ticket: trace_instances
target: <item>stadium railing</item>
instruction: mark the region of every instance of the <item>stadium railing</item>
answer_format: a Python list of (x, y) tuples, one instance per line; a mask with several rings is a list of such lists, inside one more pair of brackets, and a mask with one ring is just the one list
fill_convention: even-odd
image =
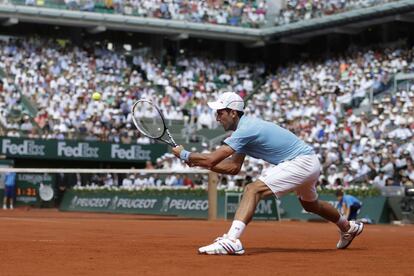
[(409, 85), (413, 83), (414, 81), (414, 73), (397, 73), (394, 77), (394, 82), (393, 91), (396, 92), (397, 92), (398, 89), (400, 84), (403, 82), (404, 82), (406, 86), (405, 90), (409, 91)]

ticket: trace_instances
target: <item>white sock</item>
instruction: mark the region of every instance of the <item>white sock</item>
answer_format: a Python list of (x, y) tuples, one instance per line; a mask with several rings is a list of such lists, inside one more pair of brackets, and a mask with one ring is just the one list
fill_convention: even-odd
[(350, 226), (348, 221), (345, 217), (341, 215), (337, 222), (336, 221), (336, 225), (340, 228), (339, 229), (344, 232), (348, 231)]
[(247, 225), (243, 222), (239, 220), (234, 220), (227, 234), (230, 239), (235, 240), (239, 238), (242, 234), (246, 226)]

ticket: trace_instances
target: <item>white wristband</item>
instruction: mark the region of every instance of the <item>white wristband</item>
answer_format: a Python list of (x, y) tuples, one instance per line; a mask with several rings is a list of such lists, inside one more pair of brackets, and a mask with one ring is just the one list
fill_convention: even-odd
[(183, 149), (180, 153), (180, 159), (187, 162), (189, 159), (191, 152), (187, 151)]

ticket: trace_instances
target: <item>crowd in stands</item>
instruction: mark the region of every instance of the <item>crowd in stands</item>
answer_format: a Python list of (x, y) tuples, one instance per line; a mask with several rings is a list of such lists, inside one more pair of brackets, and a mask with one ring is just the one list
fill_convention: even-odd
[(303, 20), (309, 20), (307, 19), (317, 18), (334, 14), (357, 9), (370, 7), (391, 2), (395, 2), (397, 0), (328, 0), (324, 1), (314, 0), (286, 0), (286, 6), (279, 11), (279, 15), (275, 19), (275, 25), (283, 25)]
[[(183, 57), (174, 64), (160, 65), (158, 60), (153, 57), (135, 56), (131, 65), (127, 64), (123, 55), (95, 45), (88, 51), (61, 41), (46, 41), (34, 38), (25, 40), (0, 41), (0, 66), (5, 74), (1, 87), (1, 101), (3, 117), (12, 118), (21, 106), (17, 104), (23, 96), (29, 98), (38, 110), (33, 119), (26, 114), (14, 121), (10, 118), (7, 124), (8, 136), (19, 137), (22, 133), (32, 138), (57, 139), (66, 139), (81, 138), (89, 141), (94, 140), (128, 143), (149, 143), (148, 139), (140, 136), (136, 142), (136, 132), (131, 124), (130, 110), (135, 100), (141, 98), (151, 99), (161, 107), (167, 120), (189, 120), (201, 115), (199, 122), (208, 127), (215, 126), (214, 114), (203, 115), (207, 109), (206, 102), (214, 96), (219, 89), (240, 91), (245, 94), (253, 92), (253, 77), (264, 72), (264, 65), (247, 65), (198, 57)], [(100, 101), (91, 101), (91, 95), (96, 91), (103, 95)]]
[[(199, 1), (191, 0), (186, 1), (176, 0), (145, 0), (141, 1), (133, 0), (109, 0), (105, 1), (85, 0), (62, 0), (60, 4), (70, 10), (77, 10), (91, 12), (101, 12), (105, 13), (110, 12), (117, 14), (130, 15), (151, 18), (186, 21), (196, 23), (203, 23), (258, 28), (264, 25), (266, 21), (267, 6), (265, 0), (245, 0), (241, 1), (233, 0), (228, 0), (224, 1), (220, 0)], [(38, 1), (34, 0), (26, 0), (25, 4), (31, 6), (39, 6)], [(42, 5), (47, 6), (48, 1), (46, 0), (46, 5), (43, 1)]]
[[(143, 17), (177, 20), (199, 23), (205, 23), (225, 25), (254, 28), (258, 28), (271, 24), (282, 25), (304, 20), (330, 15), (356, 9), (365, 8), (398, 0), (329, 0), (325, 1), (313, 0), (288, 0), (282, 3), (282, 7), (278, 12), (277, 7), (280, 5), (269, 5), (269, 1), (263, 0), (216, 0), (200, 1), (190, 0), (186, 1), (178, 0), (146, 0), (142, 1), (130, 0), (108, 0), (104, 1), (88, 0), (63, 0), (59, 1), (51, 1), (54, 5), (58, 4), (70, 10), (76, 10), (92, 12), (112, 12), (116, 14), (132, 15)], [(48, 1), (25, 0), (25, 4), (31, 6), (48, 6)]]
[(73, 174), (73, 179), (77, 179), (71, 184), (78, 189), (94, 187), (109, 188), (117, 189), (118, 188), (129, 190), (135, 190), (152, 188), (156, 188), (160, 189), (165, 188), (169, 189), (173, 188), (177, 189), (184, 188), (207, 187), (208, 179), (207, 175), (203, 174), (197, 174), (175, 173), (178, 171), (186, 169), (185, 165), (171, 153), (168, 153), (160, 158), (159, 157), (154, 165), (149, 159), (146, 163), (145, 169), (151, 170), (164, 169), (169, 169), (173, 172), (167, 174), (155, 173), (148, 173), (146, 172), (126, 174), (122, 173), (83, 173)]
[[(414, 71), (413, 49), (405, 46), (371, 49), (352, 48), (338, 57), (325, 58), (322, 62), (300, 61), (283, 66), (271, 73), (265, 72), (264, 64), (244, 64), (199, 57), (183, 56), (162, 66), (155, 57), (136, 55), (129, 65), (124, 55), (97, 45), (81, 48), (64, 41), (47, 41), (37, 38), (0, 41), (0, 65), (3, 75), (0, 91), (0, 119), (8, 131), (6, 136), (26, 135), (33, 138), (54, 139), (78, 139), (128, 143), (151, 143), (148, 138), (138, 137), (131, 123), (130, 110), (134, 100), (147, 97), (159, 104), (168, 119), (180, 120), (207, 128), (217, 127), (214, 114), (205, 104), (223, 91), (234, 91), (245, 97), (254, 94), (248, 102), (245, 115), (262, 117), (289, 129), (312, 146), (319, 155), (323, 166), (321, 185), (329, 187), (346, 186), (361, 183), (369, 183), (376, 186), (413, 185), (414, 132), (414, 85), (396, 93), (383, 96), (380, 92), (387, 88), (393, 75), (399, 72), (410, 72)], [(242, 172), (237, 176), (222, 179), (226, 186), (241, 186), (245, 179), (253, 179), (270, 165), (260, 160), (247, 159)], [(177, 169), (186, 166), (168, 153), (153, 166), (157, 168)], [(23, 97), (27, 97), (39, 110), (33, 117), (20, 109), (21, 116), (14, 117)], [(260, 76), (265, 76), (265, 83), (255, 92), (254, 82)], [(102, 101), (90, 100), (94, 90), (102, 93)], [(364, 112), (357, 112), (349, 106), (370, 107)], [(175, 176), (176, 180), (167, 180), (161, 183), (183, 183), (180, 176)], [(370, 102), (369, 96), (374, 95), (374, 101)], [(155, 180), (148, 183), (157, 185)], [(211, 150), (204, 144), (206, 151)]]

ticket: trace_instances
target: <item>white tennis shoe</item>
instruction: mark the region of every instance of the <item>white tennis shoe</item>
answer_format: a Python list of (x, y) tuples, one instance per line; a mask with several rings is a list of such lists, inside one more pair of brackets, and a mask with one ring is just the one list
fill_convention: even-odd
[(362, 233), (364, 226), (363, 222), (350, 221), (350, 229), (346, 232), (344, 232), (340, 231), (340, 239), (337, 244), (337, 249), (345, 249), (350, 245), (354, 238)]
[(198, 251), (200, 254), (217, 255), (241, 255), (245, 252), (243, 247), (239, 239), (236, 239), (235, 241), (228, 238), (227, 234), (225, 234), (221, 237), (218, 237), (212, 244), (199, 248)]

